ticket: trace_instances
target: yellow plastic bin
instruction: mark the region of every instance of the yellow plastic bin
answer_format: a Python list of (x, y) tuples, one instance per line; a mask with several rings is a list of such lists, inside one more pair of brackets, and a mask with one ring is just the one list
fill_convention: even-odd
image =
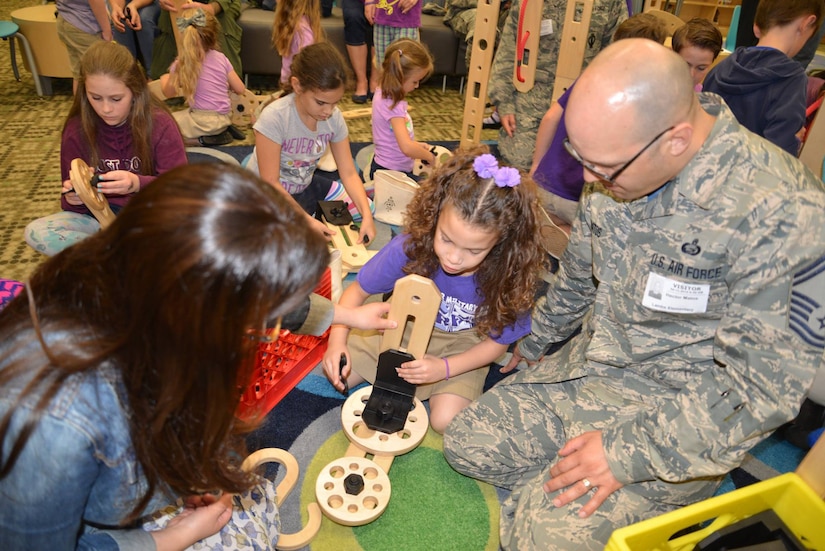
[[(719, 529), (768, 509), (772, 509), (803, 544), (810, 549), (825, 549), (825, 503), (797, 473), (787, 473), (632, 525), (614, 531), (605, 548), (606, 551), (691, 551), (697, 543)], [(712, 521), (701, 530), (670, 540), (673, 535), (681, 530), (707, 522)]]

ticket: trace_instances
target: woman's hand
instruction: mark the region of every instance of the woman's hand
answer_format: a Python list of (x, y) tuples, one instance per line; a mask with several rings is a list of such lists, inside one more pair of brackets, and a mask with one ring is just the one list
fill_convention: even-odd
[(218, 532), (231, 519), (233, 504), (231, 494), (225, 494), (218, 498), (211, 496), (197, 496), (201, 499), (186, 498), (184, 510), (172, 519), (164, 530), (149, 532), (155, 540), (157, 551), (182, 550), (201, 540)]
[(445, 379), (447, 375), (447, 367), (444, 359), (436, 356), (425, 354), (423, 358), (403, 363), (397, 371), (400, 377), (406, 381), (413, 384), (424, 384), (437, 382)]
[[(365, 4), (364, 13), (365, 17), (370, 25), (374, 25), (375, 19), (375, 15), (376, 7), (375, 2), (371, 4)], [(380, 67), (381, 62), (380, 60), (379, 65)]]
[(105, 195), (126, 195), (138, 192), (140, 189), (140, 183), (137, 174), (124, 170), (116, 170), (98, 175), (98, 179), (97, 190)]

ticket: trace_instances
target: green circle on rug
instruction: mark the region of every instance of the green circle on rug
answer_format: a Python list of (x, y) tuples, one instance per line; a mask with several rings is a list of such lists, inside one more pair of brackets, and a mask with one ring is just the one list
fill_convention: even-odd
[[(410, 452), (395, 458), (388, 474), (391, 482), (391, 496), (385, 512), (372, 523), (356, 527), (342, 526), (324, 517), (321, 530), (310, 545), (312, 551), (373, 551), (415, 549), (431, 549), (465, 551), (497, 550), (499, 504), (493, 487), (456, 473), (443, 457), (441, 436), (430, 430), (421, 445)], [(332, 461), (344, 455), (349, 442), (342, 432), (338, 432), (323, 444), (309, 466), (301, 491), (301, 507), (304, 512), (307, 504), (315, 500), (315, 483), (321, 470)]]

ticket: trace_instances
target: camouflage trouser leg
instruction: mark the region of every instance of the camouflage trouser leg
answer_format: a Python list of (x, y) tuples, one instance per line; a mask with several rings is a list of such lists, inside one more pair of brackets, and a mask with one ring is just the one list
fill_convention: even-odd
[(444, 453), (449, 463), (458, 471), (464, 474), (500, 487), (512, 489), (522, 481), (538, 475), (546, 476), (548, 466), (565, 440), (564, 428), (560, 419), (553, 414), (552, 405), (543, 401), (543, 397), (530, 391), (539, 385), (506, 385), (491, 389), (457, 415), (449, 426), (444, 436)]
[(552, 384), (534, 383), (502, 384), (493, 388), (456, 416), (444, 435), (444, 453), (449, 463), (459, 472), (513, 491), (502, 505), (500, 530), (502, 547), (520, 551), (539, 550), (577, 550), (602, 549), (614, 529), (662, 513), (713, 494), (714, 481), (668, 484), (658, 481), (634, 484), (613, 493), (590, 518), (580, 519), (577, 514), (590, 495), (559, 509), (551, 505), (556, 493), (546, 495), (542, 486), (549, 476), (549, 468), (556, 460), (557, 453), (567, 440), (590, 430), (598, 430), (637, 413), (643, 405), (623, 400), (620, 383), (617, 387), (596, 378), (583, 378), (578, 380)]

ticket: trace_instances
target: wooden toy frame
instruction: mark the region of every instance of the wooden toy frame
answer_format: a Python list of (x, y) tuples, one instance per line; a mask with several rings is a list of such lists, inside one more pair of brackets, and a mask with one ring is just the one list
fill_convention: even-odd
[(94, 176), (92, 169), (81, 158), (73, 159), (70, 165), (70, 180), (75, 192), (98, 221), (102, 230), (107, 227), (115, 220), (115, 215), (109, 205), (107, 198), (96, 189), (92, 188), (91, 182)]
[[(387, 474), (395, 456), (405, 454), (418, 446), (426, 435), (429, 425), (427, 413), (421, 401), (413, 397), (413, 407), (408, 415), (403, 429), (391, 435), (370, 429), (361, 417), (372, 391), (373, 387), (365, 387), (351, 394), (342, 407), (342, 427), (350, 443), (343, 457), (335, 460), (323, 468), (316, 482), (316, 498), (324, 514), (337, 523), (348, 526), (359, 526), (373, 521), (383, 513), (391, 495), (391, 486)], [(398, 323), (398, 328), (385, 331), (380, 348), (382, 352), (392, 349), (399, 350), (407, 322), (413, 318), (414, 323), (406, 349), (414, 358), (422, 358), (426, 350), (441, 300), (441, 293), (431, 280), (417, 275), (409, 275), (396, 282), (388, 318)], [(364, 481), (363, 489), (356, 495), (349, 494), (344, 487), (344, 481), (349, 474), (359, 475)], [(371, 460), (365, 457), (369, 454), (373, 455)]]

